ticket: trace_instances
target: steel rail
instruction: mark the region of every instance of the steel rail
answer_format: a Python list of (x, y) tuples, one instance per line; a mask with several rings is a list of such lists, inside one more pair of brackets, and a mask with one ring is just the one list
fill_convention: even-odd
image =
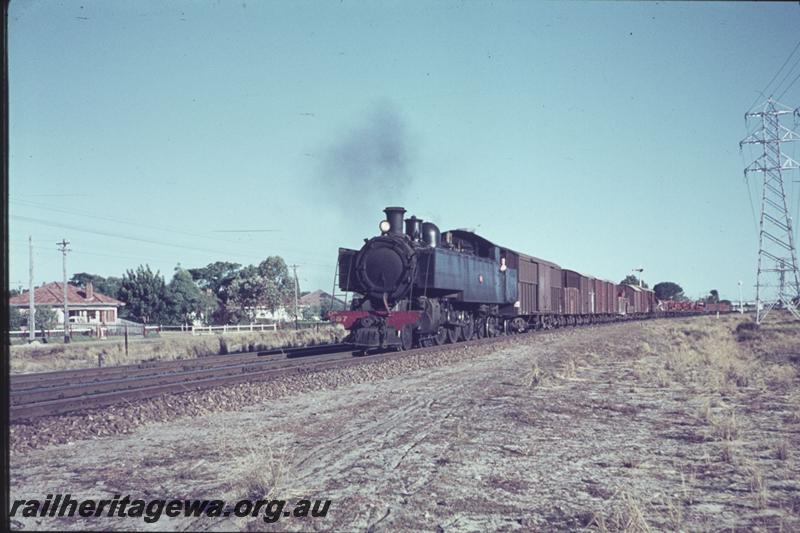
[[(407, 357), (419, 354), (427, 354), (478, 346), (512, 344), (518, 339), (561, 330), (573, 331), (574, 327), (530, 330), (521, 334), (501, 335), (403, 351), (384, 351), (357, 357), (350, 356), (351, 350), (306, 357), (291, 362), (292, 356), (285, 356), (282, 360), (263, 359), (259, 362), (244, 361), (237, 364), (198, 369), (157, 376), (150, 376), (39, 390), (22, 390), (13, 392), (10, 408), (10, 421), (17, 421), (44, 416), (61, 414), (151, 398), (164, 394), (206, 389), (286, 375), (309, 373), (335, 368), (342, 368)], [(584, 324), (583, 327), (595, 327), (619, 323), (626, 320)], [(275, 368), (276, 361), (287, 363)]]
[(261, 358), (269, 357), (273, 360), (306, 356), (344, 349), (350, 345), (343, 344), (328, 344), (303, 347), (274, 349), (256, 352), (239, 352), (225, 355), (205, 356), (192, 359), (180, 359), (165, 361), (152, 361), (135, 364), (112, 366), (99, 368), (77, 369), (27, 374), (18, 374), (10, 376), (10, 390), (15, 391), (28, 390), (49, 387), (59, 387), (66, 383), (72, 384), (97, 382), (139, 376), (156, 375), (177, 372), (184, 372), (196, 369), (220, 367), (251, 361), (257, 361)]

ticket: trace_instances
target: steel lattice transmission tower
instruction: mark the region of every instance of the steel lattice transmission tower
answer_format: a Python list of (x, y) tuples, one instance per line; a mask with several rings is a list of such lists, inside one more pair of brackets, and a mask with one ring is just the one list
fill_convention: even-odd
[(783, 153), (781, 149), (782, 143), (800, 141), (800, 134), (782, 125), (781, 116), (794, 114), (800, 117), (800, 109), (791, 109), (769, 98), (758, 110), (745, 113), (746, 124), (750, 118), (759, 120), (760, 127), (740, 142), (740, 151), (744, 144), (756, 144), (762, 146), (762, 154), (744, 169), (745, 179), (752, 173), (762, 173), (762, 190), (756, 292), (756, 322), (760, 323), (774, 307), (787, 308), (796, 318), (800, 319), (800, 279), (791, 218), (788, 211), (784, 182), (784, 173), (800, 167), (797, 161)]

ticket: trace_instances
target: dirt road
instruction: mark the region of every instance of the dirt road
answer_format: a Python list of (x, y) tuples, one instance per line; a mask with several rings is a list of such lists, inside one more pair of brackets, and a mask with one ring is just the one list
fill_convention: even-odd
[(43, 498), (45, 493), (70, 492), (73, 496), (107, 498), (119, 493), (145, 498), (323, 498), (333, 500), (326, 518), (285, 518), (271, 525), (258, 518), (163, 518), (153, 525), (134, 518), (16, 518), (18, 527), (44, 529), (369, 530), (609, 530), (800, 529), (800, 400), (794, 354), (800, 354), (800, 338), (792, 325), (778, 324), (774, 338), (737, 339), (734, 330), (740, 319), (731, 317), (631, 323), (548, 333), (493, 351), (468, 350), (446, 364), (350, 384), (343, 380), (325, 389), (289, 395), (241, 410), (140, 427), (132, 434), (13, 453), (12, 458), (11, 498)]

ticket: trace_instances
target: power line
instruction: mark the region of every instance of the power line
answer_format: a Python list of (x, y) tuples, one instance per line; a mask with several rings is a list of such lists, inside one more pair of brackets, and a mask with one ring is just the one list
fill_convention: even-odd
[[(800, 61), (800, 56), (793, 64), (791, 68), (787, 72), (782, 79), (775, 88), (776, 91), (779, 88), (789, 75), (794, 69)], [(800, 46), (800, 40), (788, 57), (782, 66), (773, 78), (772, 82), (777, 76), (780, 72), (783, 69)]]
[[(764, 97), (764, 95), (783, 69), (790, 60), (795, 53), (800, 47), (800, 40), (797, 44), (781, 66), (772, 78), (760, 93), (759, 97)], [(752, 109), (753, 106), (757, 103), (759, 98), (757, 97), (755, 101), (749, 106), (748, 110)], [(792, 66), (792, 70), (796, 64)], [(778, 87), (781, 85), (779, 83)]]
[[(69, 229), (82, 232), (108, 237), (123, 239), (174, 248), (179, 248), (207, 253), (219, 254), (220, 250), (215, 250), (184, 245), (131, 236), (117, 233), (98, 231), (100, 230), (89, 229), (79, 226), (69, 225), (31, 217), (27, 217), (19, 215), (11, 215), (10, 218), (23, 221), (36, 223), (49, 226)], [(254, 258), (257, 256), (246, 255)]]
[(798, 74), (787, 87), (777, 98), (778, 99), (782, 98), (788, 91), (800, 78), (800, 71)]
[[(54, 207), (43, 204), (39, 204), (17, 200), (10, 200), (15, 203), (90, 218), (124, 224), (132, 225), (138, 228), (148, 228), (160, 231), (223, 242), (231, 244), (230, 239), (188, 232), (172, 228), (142, 224), (123, 220)], [(134, 240), (173, 247), (178, 247), (208, 252), (212, 250), (175, 244), (136, 237), (131, 237), (120, 233), (104, 232), (73, 226), (71, 229), (100, 235)], [(31, 217), (27, 221), (40, 223), (61, 228), (66, 226), (61, 223), (55, 223)], [(231, 251), (230, 253), (243, 257), (262, 260), (264, 258), (239, 251)], [(279, 230), (262, 229), (258, 230), (243, 230), (241, 231), (260, 232), (270, 232)], [(23, 215), (12, 215), (11, 218), (16, 218), (20, 220), (27, 220)], [(277, 243), (273, 246), (287, 250), (285, 246)], [(295, 253), (299, 257), (317, 257)], [(219, 253), (218, 249), (213, 253)]]
[(224, 238), (184, 231), (179, 229), (152, 225), (144, 223), (138, 222), (79, 211), (71, 210), (39, 203), (22, 200), (9, 199), (9, 202), (30, 207), (45, 209), (49, 211), (57, 212), (99, 220), (110, 221), (118, 224), (129, 225), (139, 228), (144, 228), (188, 236), (213, 240), (216, 241), (230, 243), (230, 240)]

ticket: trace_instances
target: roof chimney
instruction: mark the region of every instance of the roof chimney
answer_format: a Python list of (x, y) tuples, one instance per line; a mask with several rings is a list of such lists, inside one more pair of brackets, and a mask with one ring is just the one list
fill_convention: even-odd
[(94, 298), (94, 295), (93, 284), (91, 281), (87, 281), (85, 287), (85, 295), (86, 299), (90, 300)]

